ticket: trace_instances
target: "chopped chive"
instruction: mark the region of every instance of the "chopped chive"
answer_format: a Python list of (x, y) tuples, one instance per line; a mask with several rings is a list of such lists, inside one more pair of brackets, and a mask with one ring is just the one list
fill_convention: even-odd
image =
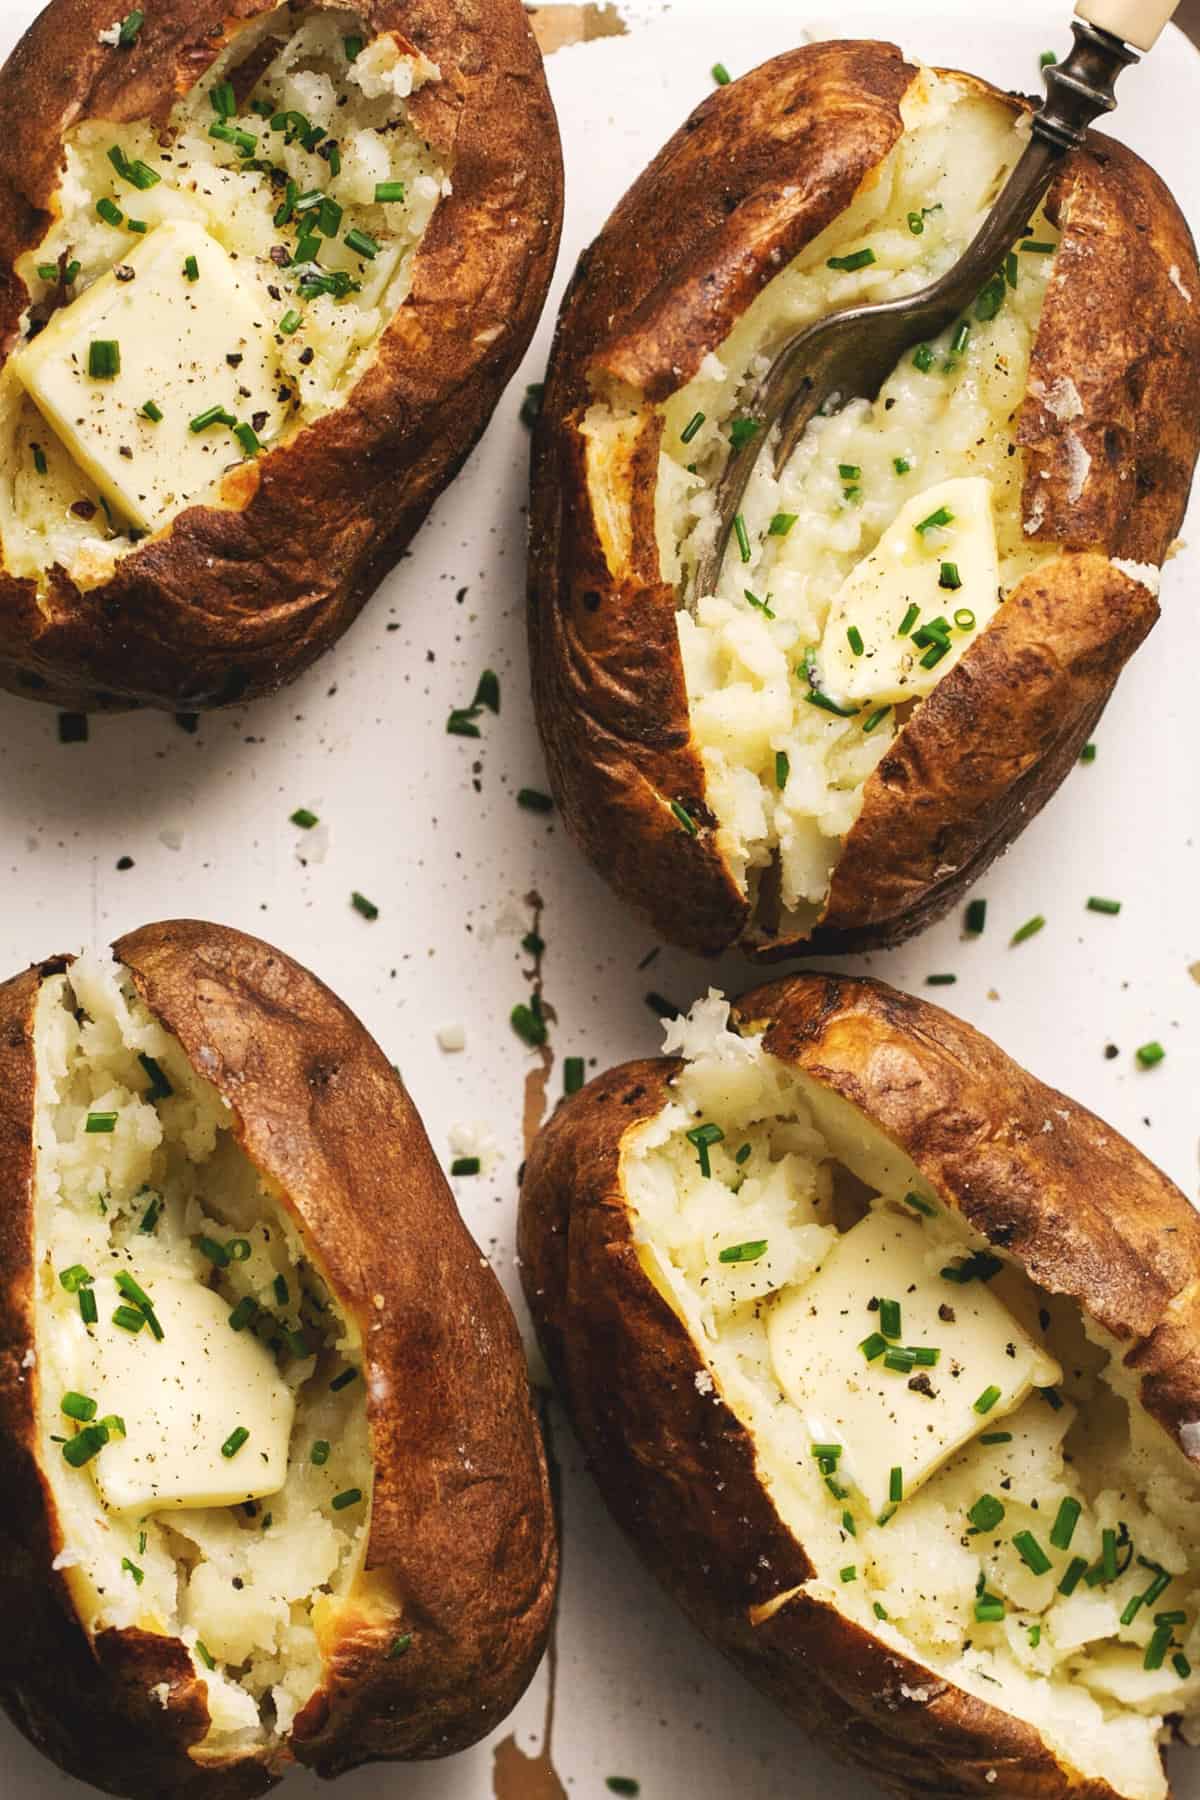
[(220, 1267), (226, 1266), (230, 1260), (226, 1247), (218, 1241), (202, 1234), (197, 1240), (197, 1247), (211, 1262)]
[(343, 241), (349, 249), (368, 260), (373, 260), (378, 254), (380, 246), (376, 240), (359, 228), (354, 228), (346, 233)]
[(888, 1618), (888, 1614), (880, 1602), (874, 1600), (873, 1605), (874, 1614), (878, 1620), (887, 1622)]
[(450, 1171), (453, 1176), (472, 1176), (481, 1173), (481, 1160), (479, 1156), (464, 1156), (455, 1158), (452, 1162)]
[(359, 1503), (362, 1499), (362, 1490), (355, 1487), (343, 1491), (333, 1496), (330, 1503), (333, 1510), (342, 1510)]
[(126, 15), (120, 25), (117, 42), (118, 48), (130, 49), (137, 40), (145, 20), (144, 10), (135, 9)]
[(252, 457), (258, 454), (261, 449), (261, 443), (251, 424), (244, 422), (239, 422), (233, 428), (233, 434), (240, 444), (247, 457)]
[(155, 423), (161, 422), (164, 415), (153, 399), (146, 401), (140, 409), (141, 416)]
[(244, 1329), (255, 1317), (259, 1310), (257, 1302), (250, 1295), (241, 1298), (229, 1314), (228, 1321), (230, 1328), (236, 1332)]
[(482, 735), (478, 726), (474, 721), (472, 708), (453, 708), (449, 715), (446, 728), (448, 734), (478, 739)]
[(351, 893), (351, 904), (354, 910), (370, 923), (379, 918), (379, 907), (356, 890)]
[(842, 1568), (839, 1573), (840, 1579), (843, 1583), (850, 1583), (857, 1579), (857, 1570), (855, 1565), (849, 1565)]
[(690, 443), (697, 434), (705, 421), (705, 414), (701, 411), (696, 411), (680, 433), (680, 440), (685, 444)]
[(893, 466), (896, 474), (901, 475), (910, 472), (911, 464), (906, 458), (897, 456), (893, 460)]
[(878, 1332), (874, 1332), (860, 1342), (858, 1347), (868, 1362), (876, 1360), (888, 1350), (887, 1340)]
[(724, 63), (717, 62), (712, 66), (711, 75), (714, 83), (720, 86), (728, 85), (732, 79)]
[(163, 1200), (157, 1195), (152, 1197), (144, 1211), (138, 1227), (139, 1233), (149, 1235), (155, 1231), (163, 1206)]
[(1177, 1675), (1182, 1679), (1187, 1679), (1191, 1673), (1191, 1665), (1183, 1651), (1173, 1655), (1172, 1665)]
[(59, 277), (58, 263), (43, 263), (36, 266), (36, 272), (40, 280), (48, 283), (57, 282)]
[(922, 235), (924, 230), (924, 219), (921, 211), (910, 211), (907, 216), (908, 228), (913, 235)]
[(31, 444), (33, 462), (36, 474), (43, 475), (47, 473), (48, 465), (44, 451), (38, 443)]
[(767, 618), (774, 620), (776, 616), (770, 605), (770, 595), (764, 600), (754, 594), (752, 590), (743, 589), (744, 599), (756, 609), (762, 612)]
[(374, 194), (375, 204), (385, 204), (404, 201), (406, 194), (406, 184), (402, 181), (387, 181), (376, 184)]
[(1002, 1622), (1005, 1616), (1005, 1609), (1003, 1601), (997, 1597), (986, 1594), (976, 1600), (974, 1610), (976, 1623), (995, 1623)]
[(1039, 57), (1039, 68), (1044, 69), (1049, 66), (1055, 65), (1058, 61), (1056, 53), (1052, 50), (1046, 50), (1041, 53)]
[(940, 565), (939, 582), (939, 588), (950, 590), (956, 590), (962, 586), (961, 577), (956, 563), (952, 561), (942, 561)]
[(1071, 1560), (1066, 1571), (1058, 1585), (1058, 1593), (1068, 1596), (1074, 1592), (1081, 1578), (1088, 1567), (1086, 1558), (1078, 1556)]
[(1086, 901), (1087, 910), (1107, 915), (1115, 916), (1120, 913), (1122, 903), (1116, 900), (1093, 896)]
[(1069, 1548), (1082, 1510), (1081, 1503), (1072, 1497), (1066, 1497), (1061, 1503), (1053, 1526), (1049, 1535), (1049, 1541), (1054, 1548), (1065, 1550)]
[(741, 560), (743, 564), (748, 564), (751, 560), (751, 549), (747, 529), (743, 515), (740, 512), (734, 515), (733, 526)]
[(1172, 1582), (1172, 1576), (1159, 1565), (1139, 1556), (1137, 1560), (1139, 1565), (1152, 1572), (1155, 1578), (1142, 1596), (1144, 1604), (1152, 1605)]
[(364, 47), (364, 41), (362, 37), (355, 34), (343, 36), (343, 47), (345, 56), (349, 62), (355, 61)]
[(857, 626), (852, 625), (847, 628), (847, 639), (852, 653), (856, 656), (862, 656), (864, 652), (864, 642), (860, 631)]
[(1115, 1580), (1118, 1574), (1116, 1549), (1117, 1543), (1117, 1535), (1115, 1529), (1105, 1528), (1102, 1532), (1102, 1552), (1100, 1562), (1104, 1581), (1109, 1583)]
[(1023, 1562), (1038, 1576), (1051, 1570), (1052, 1563), (1032, 1532), (1024, 1530), (1013, 1535), (1012, 1542)]
[(68, 1417), (78, 1422), (89, 1422), (94, 1418), (97, 1410), (97, 1401), (74, 1391), (69, 1391), (62, 1396), (61, 1411)]
[(1027, 1632), (1027, 1637), (1030, 1647), (1035, 1649), (1039, 1646), (1041, 1639), (1041, 1623), (1036, 1623), (1028, 1627)]
[(299, 807), (289, 817), (289, 822), (304, 830), (309, 830), (315, 827), (319, 822), (318, 816), (308, 808)]
[(517, 1003), (512, 1009), (510, 1015), (510, 1023), (514, 1031), (530, 1048), (537, 1048), (546, 1042), (548, 1033), (544, 1018), (531, 1006), (524, 1003)]
[(195, 255), (188, 255), (185, 259), (183, 266), (183, 273), (190, 282), (194, 282), (198, 279), (199, 273), (198, 261)]
[(228, 1257), (231, 1261), (240, 1262), (248, 1261), (252, 1253), (252, 1248), (248, 1239), (239, 1237), (229, 1240), (225, 1246)]
[(98, 1322), (98, 1309), (95, 1295), (91, 1287), (82, 1287), (78, 1293), (78, 1299), (81, 1318), (86, 1327)]
[(1026, 941), (1042, 930), (1046, 922), (1044, 915), (1034, 915), (1015, 931), (1010, 940), (1010, 948)]
[(853, 1537), (857, 1537), (857, 1528), (853, 1516), (848, 1510), (844, 1510), (841, 1516), (842, 1529), (849, 1535)]
[(218, 404), (209, 407), (189, 420), (189, 431), (197, 434), (218, 423), (232, 428), (236, 423), (235, 417)]
[(913, 365), (921, 372), (929, 372), (933, 365), (935, 358), (933, 347), (927, 343), (919, 344), (914, 353), (912, 359)]
[(928, 531), (946, 528), (954, 519), (954, 513), (945, 505), (939, 507), (922, 521), (916, 524), (914, 529), (922, 538)]
[(328, 1462), (330, 1451), (330, 1443), (325, 1440), (316, 1440), (312, 1445), (310, 1453), (310, 1461), (317, 1466), (322, 1466)]
[(874, 731), (891, 710), (891, 705), (885, 705), (873, 711), (864, 721), (862, 728), (865, 735)]
[(840, 706), (828, 695), (816, 688), (810, 688), (805, 697), (807, 702), (839, 717), (848, 718), (856, 716), (860, 708), (856, 706), (844, 707)]
[(221, 1446), (221, 1456), (226, 1459), (232, 1459), (248, 1440), (250, 1434), (248, 1429), (242, 1426), (237, 1426), (230, 1434)]
[(734, 1160), (736, 1164), (740, 1166), (748, 1160), (752, 1153), (752, 1147), (748, 1142), (742, 1144), (734, 1155)]
[(1172, 1627), (1168, 1625), (1159, 1625), (1155, 1629), (1144, 1655), (1143, 1668), (1149, 1671), (1161, 1669), (1172, 1638)]
[(936, 1216), (937, 1209), (924, 1198), (915, 1192), (910, 1191), (903, 1194), (903, 1203), (915, 1211), (925, 1216)]
[(1136, 1059), (1140, 1066), (1147, 1069), (1155, 1066), (1165, 1059), (1166, 1051), (1158, 1041), (1151, 1041), (1137, 1048), (1135, 1053)]
[(929, 986), (942, 986), (955, 985), (957, 981), (957, 975), (953, 973), (933, 973), (925, 977), (925, 984)]
[(919, 616), (920, 608), (916, 603), (909, 603), (896, 635), (903, 636), (908, 635)]
[(1008, 286), (1013, 289), (1017, 288), (1019, 276), (1019, 264), (1017, 255), (1015, 251), (1011, 251), (1006, 254), (1005, 265), (1005, 275)]
[(1125, 1627), (1133, 1623), (1144, 1602), (1144, 1596), (1136, 1593), (1129, 1601), (1120, 1615), (1120, 1624)]
[(564, 1093), (570, 1095), (579, 1091), (585, 1083), (585, 1065), (584, 1058), (580, 1056), (570, 1056), (564, 1060)]
[(827, 1461), (835, 1465), (842, 1455), (843, 1447), (840, 1443), (813, 1443), (810, 1447), (811, 1454), (820, 1462)]
[(973, 1403), (973, 1410), (978, 1414), (985, 1415), (992, 1410), (997, 1402), (1001, 1397), (1001, 1389), (994, 1385), (988, 1385)]
[(154, 1101), (171, 1097), (174, 1091), (161, 1066), (152, 1056), (139, 1053), (138, 1061), (152, 1084), (145, 1096), (148, 1100)]
[(769, 524), (767, 534), (769, 536), (784, 537), (788, 534), (796, 522), (798, 515), (779, 512), (773, 515)]
[(1020, 251), (1028, 253), (1045, 255), (1054, 253), (1055, 245), (1051, 242), (1030, 240), (1023, 241), (1019, 246)]
[(743, 448), (757, 437), (761, 430), (760, 422), (748, 416), (736, 416), (729, 422), (729, 435), (731, 447), (735, 452)]
[(856, 252), (843, 256), (835, 256), (827, 259), (826, 266), (832, 270), (850, 272), (855, 272), (876, 262), (876, 257), (873, 249), (866, 247)]
[(738, 1264), (756, 1261), (766, 1253), (768, 1246), (768, 1240), (752, 1240), (727, 1247), (719, 1252), (718, 1261), (723, 1264)]
[(289, 1287), (285, 1276), (280, 1274), (275, 1276), (273, 1283), (273, 1290), (276, 1303), (282, 1307), (287, 1306), (289, 1299)]
[(933, 1346), (907, 1346), (903, 1353), (907, 1357), (917, 1366), (931, 1367), (937, 1364), (941, 1353), (940, 1348)]
[(105, 1112), (88, 1112), (85, 1123), (85, 1134), (110, 1134), (114, 1132), (118, 1118), (117, 1111)]
[(1062, 1398), (1053, 1387), (1043, 1387), (1036, 1390), (1042, 1399), (1055, 1411), (1061, 1410), (1064, 1404)]
[(894, 1466), (890, 1469), (889, 1480), (889, 1501), (894, 1504), (901, 1502), (904, 1496), (904, 1489), (903, 1472), (901, 1466)]
[(974, 315), (977, 320), (985, 322), (995, 318), (1003, 306), (1007, 290), (1007, 282), (1005, 273), (1003, 269), (992, 276), (979, 293), (974, 304)]
[(977, 935), (981, 934), (985, 928), (987, 907), (987, 900), (983, 898), (977, 898), (969, 901), (965, 914), (965, 928), (967, 932)]
[(212, 86), (209, 97), (214, 111), (220, 119), (224, 120), (234, 116), (237, 110), (236, 98), (232, 85), (229, 81), (223, 81)]
[(133, 1306), (122, 1304), (115, 1309), (111, 1319), (113, 1323), (132, 1334), (138, 1333), (147, 1322), (146, 1315), (139, 1309)]
[(103, 196), (96, 203), (96, 213), (103, 221), (112, 226), (116, 227), (122, 225), (124, 216), (119, 207), (107, 196)]
[(329, 1383), (329, 1391), (334, 1392), (339, 1391), (350, 1384), (356, 1379), (358, 1372), (353, 1366), (344, 1370)]
[(699, 828), (695, 820), (687, 809), (677, 800), (672, 800), (670, 804), (672, 812), (677, 821), (687, 834), (693, 837), (698, 835)]
[(880, 1333), (887, 1339), (896, 1340), (902, 1336), (901, 1312), (900, 1303), (893, 1299), (881, 1299), (878, 1308)]
[(790, 761), (787, 751), (781, 750), (775, 753), (775, 780), (777, 788), (781, 791), (786, 787), (790, 771)]
[(289, 309), (279, 321), (278, 330), (285, 336), (294, 335), (301, 322), (301, 315), (293, 309)]
[(969, 1510), (967, 1516), (971, 1524), (976, 1530), (985, 1532), (994, 1529), (1005, 1517), (1006, 1509), (1003, 1503), (990, 1494), (983, 1494)]
[(109, 1440), (107, 1428), (99, 1424), (87, 1424), (76, 1435), (63, 1443), (63, 1458), (71, 1466), (79, 1469), (94, 1458)]
[(970, 325), (964, 320), (957, 325), (951, 342), (950, 349), (951, 355), (960, 355), (966, 348), (970, 335)]
[(124, 1572), (129, 1573), (137, 1586), (141, 1586), (144, 1580), (144, 1570), (127, 1557), (122, 1559), (121, 1566)]
[[(395, 1638), (388, 1652), (388, 1660), (396, 1659), (404, 1655), (412, 1645), (412, 1633), (404, 1633)], [(635, 1782), (632, 1786), (632, 1792), (637, 1792), (637, 1786)], [(617, 1780), (621, 1778), (610, 1778), (610, 1785), (613, 1780)], [(628, 1788), (622, 1791), (630, 1791)]]
[(89, 377), (96, 379), (113, 379), (120, 371), (121, 365), (119, 343), (115, 340), (94, 340), (89, 343), (87, 370)]
[(208, 1670), (214, 1670), (216, 1666), (215, 1659), (202, 1640), (197, 1639), (194, 1647), (197, 1655)]
[[(967, 608), (958, 608), (953, 615), (953, 621), (957, 630), (968, 631), (975, 629), (976, 621), (974, 612)], [(951, 564), (942, 566), (954, 568), (957, 575), (956, 565)]]
[(1007, 1430), (981, 1434), (979, 1443), (989, 1446), (1013, 1442), (1013, 1434)]
[[(723, 1141), (724, 1135), (722, 1128), (713, 1122), (707, 1122), (692, 1128), (684, 1135), (697, 1151), (701, 1174), (706, 1180), (711, 1174), (709, 1151), (711, 1145)], [(725, 1260), (742, 1260), (735, 1256)]]

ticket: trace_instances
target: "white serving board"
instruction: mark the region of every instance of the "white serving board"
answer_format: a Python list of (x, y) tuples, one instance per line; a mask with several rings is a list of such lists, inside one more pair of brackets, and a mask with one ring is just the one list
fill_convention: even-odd
[[(992, 16), (974, 0), (863, 9), (753, 0), (750, 7), (645, 1), (629, 33), (561, 50), (547, 64), (565, 141), (568, 194), (564, 245), (550, 304), (522, 374), (503, 399), (480, 448), (344, 642), (276, 699), (205, 720), (194, 737), (158, 715), (93, 721), (87, 745), (60, 746), (53, 711), (0, 695), (0, 973), (163, 916), (206, 916), (263, 935), (310, 965), (346, 998), (402, 1068), (444, 1162), (455, 1125), (486, 1127), (502, 1153), (490, 1176), (456, 1182), (460, 1207), (520, 1310), (512, 1242), (526, 1076), (537, 1064), (510, 1032), (508, 1011), (528, 994), (519, 937), (529, 926), (528, 892), (543, 896), (546, 998), (554, 1010), (552, 1098), (560, 1092), (562, 1057), (584, 1053), (593, 1069), (658, 1048), (660, 1031), (643, 998), (650, 987), (685, 1005), (711, 982), (735, 991), (753, 977), (736, 957), (712, 966), (668, 949), (639, 972), (655, 941), (582, 862), (557, 824), (517, 809), (515, 790), (545, 781), (527, 690), (523, 579), (527, 434), (517, 419), (523, 384), (541, 376), (556, 304), (576, 256), (641, 167), (708, 89), (714, 60), (738, 73), (796, 42), (800, 33), (895, 36), (919, 58), (978, 70), (1003, 87), (1035, 88), (1039, 50), (1066, 45), (1068, 1), (1004, 0)], [(1200, 988), (1187, 971), (1200, 957), (1200, 758), (1195, 745), (1200, 547), (1186, 545), (1167, 568), (1161, 623), (1126, 674), (1098, 732), (1098, 761), (1079, 770), (978, 891), (990, 901), (986, 936), (967, 944), (955, 917), (900, 951), (847, 962), (917, 992), (930, 971), (957, 971), (958, 986), (935, 992), (1033, 1070), (1104, 1114), (1196, 1197), (1200, 1061)], [(337, 1785), (343, 1800), (602, 1800), (608, 1774), (636, 1777), (644, 1800), (872, 1800), (874, 1784), (831, 1763), (746, 1686), (658, 1592), (600, 1506), (560, 1410), (548, 1414), (563, 1474), (564, 1558), (551, 1760), (545, 1753), (548, 1669), (494, 1739), (450, 1763), (358, 1771)], [(1195, 227), (1200, 225), (1200, 162), (1194, 153), (1200, 58), (1173, 28), (1144, 67), (1124, 74), (1115, 128), (1165, 175)], [(85, 1794), (0, 1721), (0, 1795), (5, 1800), (64, 1800)], [(468, 703), (483, 667), (501, 675), (502, 711), (478, 744), (444, 734), (449, 707)], [(302, 804), (329, 826), (324, 860), (302, 864), (313, 845), (287, 819)], [(1200, 1800), (1200, 1752), (1173, 1759), (1178, 1800)], [(0, 0), (0, 49), (5, 51), (34, 12), (23, 0)], [(1139, 1072), (1132, 1051), (1154, 1037), (1169, 1051), (1158, 1070)], [(1011, 930), (1037, 911), (1049, 920), (1039, 937), (1010, 950)], [(435, 1029), (463, 1023), (466, 1051), (442, 1053)], [(1090, 893), (1121, 898), (1118, 919), (1084, 911)], [(381, 907), (373, 925), (350, 909), (354, 888)], [(286, 1783), (285, 1800), (325, 1791), (301, 1773)]]

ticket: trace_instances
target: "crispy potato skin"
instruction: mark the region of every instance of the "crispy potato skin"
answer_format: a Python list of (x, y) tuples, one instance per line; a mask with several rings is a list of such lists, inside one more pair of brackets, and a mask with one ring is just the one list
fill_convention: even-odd
[[(339, 1301), (361, 1329), (375, 1470), (370, 1538), (363, 1572), (322, 1642), (326, 1680), (297, 1717), (289, 1743), (260, 1759), (198, 1763), (187, 1754), (208, 1728), (205, 1688), (177, 1640), (107, 1629), (91, 1645), (51, 1564), (62, 1545), (57, 1516), (38, 1467), (35, 1380), (23, 1359), (33, 1340), (33, 1009), (41, 982), (70, 959), (45, 964), (0, 987), (0, 1160), (10, 1201), (0, 1226), (0, 1425), (8, 1450), (1, 1477), (0, 1600), (24, 1626), (0, 1645), (0, 1698), (25, 1734), (68, 1771), (129, 1800), (246, 1800), (267, 1790), (294, 1760), (328, 1777), (373, 1760), (439, 1757), (469, 1746), (504, 1718), (533, 1674), (546, 1641), (557, 1576), (557, 1551), (546, 1468), (515, 1323), (499, 1286), (462, 1223), (413, 1105), (384, 1055), (349, 1011), (313, 976), (272, 947), (221, 926), (181, 920), (145, 927), (113, 946), (147, 1005), (234, 1109), (237, 1136), (250, 1159), (276, 1182)], [(387, 1655), (399, 1631), (412, 1634), (411, 1649), (396, 1659)], [(148, 1692), (164, 1680), (170, 1689), (165, 1709)]]
[[(39, 604), (35, 583), (6, 574), (0, 544), (0, 687), (61, 705), (102, 710), (145, 704), (174, 710), (210, 707), (272, 691), (301, 672), (345, 631), (468, 455), (523, 354), (539, 315), (556, 257), (562, 210), (561, 150), (539, 53), (518, 0), (364, 0), (358, 10), (371, 34), (395, 30), (440, 66), (442, 78), (412, 96), (410, 115), (429, 142), (453, 159), (453, 192), (440, 203), (414, 259), (411, 293), (385, 328), (370, 366), (342, 402), (252, 465), (246, 505), (188, 507), (164, 531), (122, 557), (111, 579), (82, 593), (58, 567)], [(245, 24), (276, 9), (269, 0), (175, 0), (150, 9), (135, 47), (123, 53), (96, 41), (113, 17), (106, 0), (52, 0), (0, 70), (0, 113), (9, 123), (0, 146), (0, 364), (11, 350), (27, 294), (13, 263), (46, 229), (64, 130), (88, 119), (163, 118)]]
[[(954, 1800), (999, 1793), (1021, 1800), (1117, 1800), (1110, 1786), (1060, 1766), (1034, 1729), (975, 1699), (799, 1590), (813, 1569), (757, 1476), (753, 1438), (710, 1385), (689, 1332), (646, 1274), (636, 1247), (620, 1162), (629, 1132), (662, 1110), (679, 1061), (658, 1058), (614, 1069), (562, 1103), (533, 1146), (522, 1186), (518, 1247), (525, 1290), (544, 1351), (608, 1505), (650, 1567), (702, 1631), (760, 1688), (833, 1751), (863, 1764), (903, 1800), (928, 1795)], [(940, 1196), (1051, 1291), (1071, 1296), (1127, 1347), (1127, 1361), (1143, 1375), (1142, 1401), (1171, 1431), (1200, 1413), (1200, 1221), (1182, 1193), (1135, 1149), (1092, 1114), (1029, 1076), (982, 1035), (943, 1011), (872, 980), (808, 974), (763, 987), (740, 1000), (734, 1014), (744, 1028), (762, 1029), (768, 1051), (852, 1102), (909, 1155)]]
[[(565, 822), (589, 858), (666, 939), (709, 954), (739, 942), (755, 959), (878, 948), (899, 942), (942, 914), (1046, 802), (1070, 770), (1124, 664), (1154, 623), (1159, 608), (1147, 589), (1110, 567), (1107, 557), (1160, 564), (1181, 522), (1200, 438), (1200, 313), (1179, 288), (1200, 296), (1195, 247), (1164, 184), (1131, 152), (1099, 135), (1065, 164), (1048, 205), (1063, 234), (1035, 345), (1018, 433), (1025, 452), (1023, 511), (1030, 538), (1063, 546), (1066, 554), (1020, 584), (968, 652), (914, 713), (869, 781), (819, 922), (806, 934), (786, 922), (764, 881), (756, 917), (718, 847), (700, 753), (692, 737), (674, 615), (679, 592), (661, 576), (652, 514), (662, 399), (688, 381), (771, 277), (836, 217), (901, 136), (900, 100), (917, 72), (887, 43), (818, 43), (775, 59), (706, 99), (630, 190), (579, 264), (561, 311), (533, 456), (529, 622), (535, 703), (552, 782)], [(600, 526), (589, 493), (580, 423), (593, 398), (614, 394), (636, 406), (641, 426), (614, 484), (619, 533)], [(1076, 381), (1083, 413), (1070, 421), (1043, 404), (1064, 376)], [(678, 799), (700, 827), (689, 837), (669, 810)], [(1091, 459), (1082, 493), (1070, 432)]]

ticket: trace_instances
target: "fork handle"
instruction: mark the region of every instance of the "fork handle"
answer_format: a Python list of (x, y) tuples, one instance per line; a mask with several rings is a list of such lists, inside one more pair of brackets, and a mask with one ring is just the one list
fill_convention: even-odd
[(1149, 51), (1178, 8), (1181, 0), (1078, 0), (1075, 15), (1143, 52)]

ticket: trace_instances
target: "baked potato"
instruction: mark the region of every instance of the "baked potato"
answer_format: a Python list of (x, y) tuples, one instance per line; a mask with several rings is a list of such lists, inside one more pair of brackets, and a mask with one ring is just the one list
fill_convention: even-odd
[(319, 981), (275, 949), (217, 925), (178, 920), (132, 932), (106, 956), (57, 957), (0, 986), (0, 1177), (6, 1198), (0, 1245), (0, 1433), (0, 1601), (11, 1624), (0, 1645), (0, 1697), (20, 1730), (68, 1772), (126, 1800), (239, 1800), (263, 1793), (295, 1762), (330, 1777), (370, 1760), (443, 1756), (473, 1743), (503, 1718), (532, 1675), (547, 1635), (558, 1564), (546, 1469), (515, 1323), (499, 1286), (462, 1224), (413, 1106), (394, 1070), (357, 1020)]
[(268, 692), (297, 675), (347, 628), (472, 448), (527, 345), (552, 272), (561, 218), (561, 150), (538, 51), (518, 0), (364, 0), (363, 6), (179, 0), (116, 17), (106, 0), (51, 0), (0, 71), (0, 607), (0, 683), (19, 693), (80, 709), (210, 707)]
[[(553, 785), (564, 820), (594, 864), (666, 939), (708, 954), (737, 943), (759, 958), (894, 944), (942, 913), (1047, 800), (1077, 759), (1122, 666), (1155, 621), (1160, 567), (1182, 518), (1200, 437), (1200, 276), (1190, 232), (1165, 186), (1129, 149), (1098, 135), (1068, 160), (1024, 237), (954, 328), (902, 358), (874, 403), (856, 399), (813, 422), (779, 476), (754, 406), (768, 359), (803, 325), (855, 303), (904, 295), (946, 270), (965, 246), (1027, 139), (1030, 104), (966, 75), (915, 67), (885, 42), (821, 42), (778, 57), (708, 97), (633, 186), (579, 264), (559, 318), (534, 456), (529, 613), (535, 703)], [(697, 592), (698, 564), (715, 543), (714, 491), (730, 449), (764, 438), (715, 592)]]
[(562, 1104), (533, 1147), (523, 1182), (519, 1235), (522, 1275), (540, 1339), (606, 1501), (653, 1571), (711, 1640), (799, 1723), (903, 1797), (1015, 1796), (1030, 1800), (1166, 1800), (1160, 1743), (1176, 1727), (1195, 1740), (1200, 1712), (1200, 1220), (1173, 1183), (1095, 1116), (1036, 1081), (969, 1025), (873, 980), (809, 974), (759, 989), (730, 1007), (713, 993), (667, 1030), (674, 1056), (617, 1067)]

